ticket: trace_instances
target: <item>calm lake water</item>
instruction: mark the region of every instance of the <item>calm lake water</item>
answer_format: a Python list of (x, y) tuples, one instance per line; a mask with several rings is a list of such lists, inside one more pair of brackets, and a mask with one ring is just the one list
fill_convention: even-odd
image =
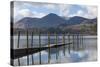
[[(57, 52), (56, 53), (55, 48), (52, 48), (50, 52), (51, 52), (50, 55), (51, 56), (50, 63), (64, 63), (79, 62), (94, 61), (98, 60), (97, 59), (97, 37), (95, 36), (83, 36), (83, 44), (84, 50), (74, 51), (71, 49), (71, 53), (69, 55), (68, 50), (66, 45), (65, 54), (64, 56), (63, 47), (59, 47)], [(14, 44), (13, 49), (14, 49), (26, 48), (27, 47), (26, 42), (27, 44), (26, 37), (27, 36), (21, 36), (20, 39), (19, 45), (20, 44), (19, 48), (17, 48), (17, 41), (18, 37), (16, 36), (14, 36)], [(33, 36), (33, 45), (31, 46), (31, 39), (32, 37), (31, 36), (27, 37), (29, 38), (29, 45), (30, 49), (32, 47), (34, 48), (35, 47), (39, 47), (39, 36)], [(42, 64), (48, 64), (48, 48), (47, 50), (41, 51), (41, 58)], [(32, 65), (32, 56), (34, 60), (34, 64), (39, 64), (39, 52), (32, 55), (29, 55), (29, 64)], [(41, 36), (41, 41), (42, 47), (43, 47), (47, 46), (48, 42), (47, 36)], [(20, 64), (23, 65), (27, 65), (27, 56), (23, 56), (25, 57), (20, 58)], [(55, 36), (51, 36), (50, 39), (50, 44), (55, 44), (55, 38), (56, 38)], [(63, 38), (62, 36), (58, 36), (58, 44), (59, 44), (63, 42), (62, 38)], [(18, 64), (18, 59), (15, 59), (14, 61), (14, 65), (17, 66)], [(65, 36), (65, 42), (68, 43), (68, 39), (67, 38), (69, 37)], [(56, 54), (58, 55), (58, 59), (56, 59)], [(71, 40), (72, 42), (72, 39)]]

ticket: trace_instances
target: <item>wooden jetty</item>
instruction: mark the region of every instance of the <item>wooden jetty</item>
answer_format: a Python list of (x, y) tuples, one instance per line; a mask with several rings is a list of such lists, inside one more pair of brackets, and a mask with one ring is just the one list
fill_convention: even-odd
[(51, 48), (57, 48), (65, 45), (69, 45), (73, 43), (68, 43), (66, 44), (55, 45), (48, 47), (43, 47), (39, 48), (41, 47), (35, 48), (29, 48), (17, 49), (11, 49), (12, 55), (12, 57), (10, 58), (15, 59), (20, 58), (24, 56), (25, 56), (39, 52), (43, 50), (45, 50)]
[[(55, 48), (57, 52), (59, 49), (59, 47), (63, 47), (63, 52), (65, 56), (65, 51), (67, 48), (69, 55), (70, 53), (70, 51), (71, 49), (76, 50), (80, 49), (80, 45), (82, 49), (83, 43), (83, 36), (79, 34), (71, 34), (73, 35), (64, 33), (62, 35), (62, 43), (58, 43), (58, 36), (60, 36), (56, 33), (54, 33), (55, 39), (54, 43), (55, 42), (56, 43), (52, 44), (50, 42), (50, 38), (51, 34), (49, 33), (47, 33), (47, 38), (48, 36), (47, 41), (48, 39), (48, 44), (45, 46), (41, 46), (41, 35), (42, 37), (41, 33), (38, 34), (39, 38), (39, 47), (33, 47), (33, 36), (36, 36), (32, 33), (34, 32), (31, 32), (31, 47), (29, 47), (29, 37), (27, 36), (30, 36), (27, 30), (26, 33), (26, 42), (27, 48), (20, 48), (20, 44), (21, 46), (20, 41), (20, 35), (21, 37), (20, 32), (19, 30), (17, 37), (18, 35), (17, 45), (17, 49), (13, 49), (12, 46), (13, 46), (13, 42), (11, 44), (11, 65), (14, 65), (14, 60), (17, 59), (18, 59), (18, 65), (21, 66), (20, 62), (20, 58), (24, 56), (27, 56), (27, 65), (31, 65), (29, 63), (29, 55), (31, 55), (32, 59), (32, 64), (34, 64), (35, 60), (34, 62), (33, 54), (39, 52), (39, 64), (42, 64), (41, 57), (42, 59), (41, 55), (41, 51), (46, 50), (48, 50), (48, 63), (50, 63), (51, 56), (50, 55), (51, 48)], [(58, 57), (58, 53), (56, 53), (56, 60), (60, 59)], [(13, 37), (11, 37), (12, 41), (13, 41)], [(67, 35), (67, 39), (66, 41), (66, 37)]]

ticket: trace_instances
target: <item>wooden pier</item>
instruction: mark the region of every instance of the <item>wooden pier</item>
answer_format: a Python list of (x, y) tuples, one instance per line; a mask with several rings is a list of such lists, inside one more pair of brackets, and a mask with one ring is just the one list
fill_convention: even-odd
[[(32, 64), (34, 64), (35, 60), (34, 62), (33, 54), (39, 52), (39, 64), (42, 64), (41, 58), (42, 59), (41, 55), (41, 51), (46, 50), (48, 50), (48, 63), (50, 63), (51, 55), (50, 54), (51, 48), (55, 48), (57, 52), (61, 46), (62, 48), (63, 46), (63, 53), (65, 57), (65, 53), (66, 51), (65, 50), (67, 49), (69, 54), (70, 54), (70, 50), (74, 50), (78, 51), (80, 48), (83, 49), (83, 36), (80, 34), (70, 34), (64, 33), (61, 35), (62, 37), (62, 43), (58, 43), (58, 37), (59, 35), (56, 33), (54, 33), (55, 39), (55, 43), (53, 44), (51, 44), (50, 39), (51, 34), (49, 33), (47, 33), (47, 38), (48, 36), (47, 41), (48, 39), (48, 44), (45, 46), (41, 46), (41, 35), (42, 37), (41, 32), (38, 34), (39, 38), (39, 47), (33, 47), (33, 42), (34, 44), (33, 40), (33, 36), (36, 36), (32, 33), (34, 32), (31, 32), (31, 47), (29, 47), (29, 37), (27, 36), (30, 36), (27, 30), (26, 33), (26, 42), (27, 48), (20, 48), (20, 44), (21, 46), (20, 41), (20, 35), (21, 37), (20, 32), (19, 30), (17, 37), (18, 35), (17, 45), (17, 49), (15, 49), (11, 48), (11, 62), (12, 60), (11, 65), (14, 65), (13, 61), (14, 59), (18, 59), (18, 65), (21, 66), (20, 62), (20, 58), (24, 56), (27, 56), (27, 65), (31, 65), (29, 63), (29, 55), (31, 55), (32, 59)], [(58, 53), (56, 53), (56, 60), (57, 62), (59, 58), (58, 57)], [(12, 44), (11, 44), (12, 46), (14, 45)], [(67, 35), (67, 39), (66, 37)]]

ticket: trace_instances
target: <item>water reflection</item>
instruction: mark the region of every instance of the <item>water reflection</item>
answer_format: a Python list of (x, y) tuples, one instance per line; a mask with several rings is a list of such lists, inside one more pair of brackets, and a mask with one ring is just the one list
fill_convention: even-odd
[[(84, 42), (83, 43), (85, 48), (83, 49), (85, 50), (82, 50), (76, 51), (72, 49), (70, 51), (70, 55), (68, 52), (68, 46), (66, 46), (65, 52), (65, 56), (64, 53), (63, 47), (61, 47), (57, 48), (59, 50), (55, 50), (57, 49), (55, 48), (51, 48), (50, 51), (50, 58), (51, 56), (50, 61), (50, 63), (60, 63), (73, 62), (77, 62), (92, 61), (96, 61), (97, 59), (97, 39), (93, 37), (89, 37), (91, 38), (85, 36), (84, 38)], [(40, 59), (39, 58), (39, 52), (31, 55), (29, 55), (29, 64), (32, 65), (39, 64)], [(41, 51), (41, 62), (42, 60), (41, 64), (48, 64), (48, 59), (49, 61), (48, 56), (49, 52), (48, 49), (44, 51)], [(38, 36), (34, 36), (33, 39), (33, 47), (37, 47), (40, 45), (38, 45), (39, 43)], [(25, 42), (26, 44), (25, 38), (23, 35), (21, 38), (20, 45), (21, 43), (20, 48), (24, 48), (26, 47)], [(41, 40), (41, 43), (43, 47), (47, 45), (48, 44), (47, 37), (45, 37), (43, 36)], [(20, 58), (20, 64), (23, 65), (27, 65), (27, 56), (23, 56), (25, 57)], [(17, 40), (17, 38), (15, 35), (14, 40), (14, 49), (17, 49), (16, 45), (17, 43), (16, 44)], [(55, 37), (51, 37), (50, 42), (52, 44), (56, 43), (55, 42)], [(59, 36), (58, 39), (58, 43), (62, 43), (62, 36)], [(14, 63), (15, 66), (18, 65), (18, 59), (16, 59), (15, 58)], [(31, 47), (31, 38), (29, 35), (29, 47)], [(32, 58), (34, 59), (34, 63), (32, 62)], [(66, 43), (67, 41), (67, 36), (66, 38)]]

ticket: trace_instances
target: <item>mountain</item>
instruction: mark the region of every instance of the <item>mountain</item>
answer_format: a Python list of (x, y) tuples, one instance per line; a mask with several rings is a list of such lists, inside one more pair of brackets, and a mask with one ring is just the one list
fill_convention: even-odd
[(41, 18), (34, 18), (26, 17), (20, 20), (14, 24), (14, 27), (17, 28), (47, 28), (56, 27), (61, 24), (64, 23), (66, 23), (66, 20), (59, 16), (55, 14), (51, 13), (49, 14), (48, 15)]
[(26, 17), (20, 20), (14, 24), (14, 28), (33, 28), (34, 25), (35, 27), (35, 25), (39, 20), (39, 18), (36, 18)]
[(73, 16), (75, 17), (71, 17), (68, 21), (69, 26), (70, 25), (79, 24), (83, 22), (84, 20), (88, 20), (88, 19), (81, 17), (77, 16)]
[(40, 28), (41, 30), (41, 28), (45, 29), (52, 28), (56, 28), (68, 26), (73, 25), (81, 24), (92, 23), (96, 23), (97, 22), (97, 18), (91, 19), (89, 19), (77, 16), (71, 17), (67, 19), (65, 19), (65, 18), (52, 13), (49, 14), (41, 18), (34, 18), (26, 17), (20, 20), (14, 24), (14, 28), (21, 28), (25, 29), (30, 28)]
[(47, 28), (56, 27), (61, 24), (66, 23), (66, 20), (59, 16), (55, 14), (51, 13), (46, 16), (40, 19), (39, 23), (40, 25), (38, 26), (46, 27)]
[(91, 20), (91, 23), (97, 23), (97, 18), (95, 18)]
[(93, 18), (95, 19), (91, 19), (85, 20), (81, 23), (83, 24), (97, 24), (97, 18)]

